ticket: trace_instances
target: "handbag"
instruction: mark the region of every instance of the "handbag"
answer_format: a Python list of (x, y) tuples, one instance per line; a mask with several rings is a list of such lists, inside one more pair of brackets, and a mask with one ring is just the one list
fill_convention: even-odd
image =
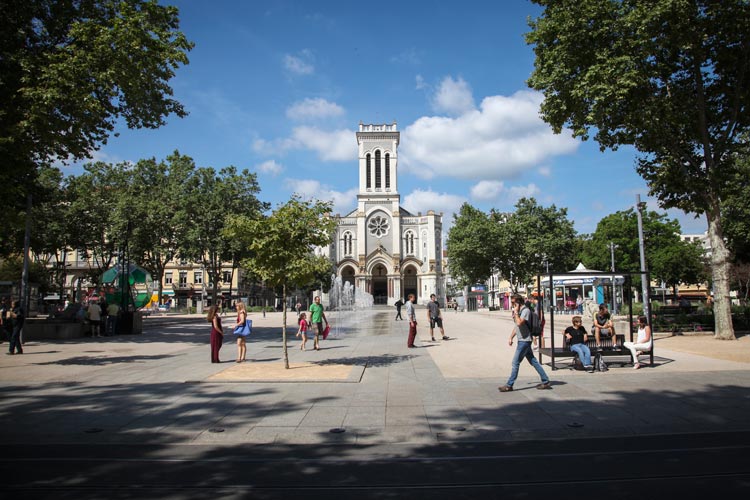
[(235, 335), (242, 336), (249, 336), (252, 332), (252, 320), (247, 319), (244, 324), (235, 328), (233, 332)]
[(330, 325), (328, 324), (326, 324), (326, 326), (322, 333), (322, 337), (324, 340), (327, 339), (328, 336), (330, 332)]

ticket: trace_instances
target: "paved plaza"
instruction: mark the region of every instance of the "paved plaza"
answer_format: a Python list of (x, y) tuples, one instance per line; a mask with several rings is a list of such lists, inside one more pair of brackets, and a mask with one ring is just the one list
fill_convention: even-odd
[[(555, 371), (543, 360), (554, 387), (548, 391), (535, 390), (538, 378), (529, 364), (523, 364), (513, 393), (500, 393), (496, 388), (506, 382), (514, 349), (506, 344), (512, 321), (505, 312), (445, 313), (446, 341), (431, 342), (424, 309), (418, 309), (419, 348), (406, 348), (407, 321), (394, 321), (394, 310), (387, 308), (329, 315), (334, 329), (319, 351), (299, 351), (294, 314), (288, 315), (289, 370), (284, 368), (281, 335), (282, 313), (252, 314), (254, 329), (246, 363), (235, 363), (236, 349), (229, 327), (221, 353), (222, 364), (211, 364), (208, 341), (210, 326), (201, 317), (147, 317), (142, 335), (29, 342), (21, 356), (3, 356), (0, 360), (0, 414), (7, 425), (0, 426), (0, 444), (109, 443), (222, 445), (247, 443), (375, 445), (393, 443), (435, 444), (455, 442), (505, 442), (581, 436), (632, 436), (750, 430), (750, 363), (724, 360), (665, 347), (672, 339), (655, 340), (656, 365), (637, 370), (611, 363), (609, 372), (586, 373), (569, 369), (567, 360), (559, 360)], [(736, 350), (750, 351), (750, 339), (746, 336), (735, 342)], [(567, 326), (564, 315), (555, 324)], [(234, 318), (224, 317), (225, 327)]]

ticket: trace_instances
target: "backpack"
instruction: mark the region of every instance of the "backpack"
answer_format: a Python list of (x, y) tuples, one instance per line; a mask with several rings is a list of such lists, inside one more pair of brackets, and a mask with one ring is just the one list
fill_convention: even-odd
[(543, 331), (543, 322), (539, 315), (532, 308), (528, 308), (530, 312), (528, 321), (528, 325), (530, 333), (532, 337), (538, 337), (542, 335)]
[(595, 362), (596, 370), (601, 371), (599, 372), (604, 372), (608, 371), (608, 368), (606, 363), (605, 363), (601, 354), (597, 354), (595, 358)]

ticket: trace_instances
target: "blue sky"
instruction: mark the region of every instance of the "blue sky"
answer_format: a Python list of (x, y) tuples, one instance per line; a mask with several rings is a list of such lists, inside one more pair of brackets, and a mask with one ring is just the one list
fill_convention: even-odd
[[(397, 123), (401, 134), (398, 170), (402, 206), (413, 212), (442, 211), (446, 228), (462, 203), (467, 202), (482, 210), (511, 210), (520, 196), (533, 196), (544, 206), (566, 207), (579, 233), (593, 232), (598, 221), (608, 214), (633, 207), (637, 193), (654, 209), (659, 210), (634, 168), (636, 155), (631, 147), (601, 154), (596, 143), (573, 140), (567, 132), (557, 136), (537, 117), (541, 95), (529, 90), (525, 83), (533, 68), (533, 52), (522, 36), (529, 30), (526, 19), (540, 14), (538, 7), (524, 0), (443, 2), (407, 1), (396, 4), (292, 0), (264, 1), (217, 0), (211, 1), (166, 1), (180, 8), (181, 29), (195, 44), (188, 66), (180, 68), (172, 82), (176, 97), (191, 115), (183, 119), (169, 117), (167, 125), (157, 130), (121, 130), (92, 157), (109, 163), (155, 157), (160, 160), (175, 150), (193, 157), (199, 166), (247, 168), (258, 173), (262, 200), (278, 205), (295, 193), (332, 200), (338, 213), (344, 214), (356, 207), (358, 164), (355, 134), (359, 123)], [(706, 220), (670, 210), (669, 215), (680, 220), (684, 233), (703, 233)], [(80, 166), (71, 166), (68, 173), (80, 173)]]

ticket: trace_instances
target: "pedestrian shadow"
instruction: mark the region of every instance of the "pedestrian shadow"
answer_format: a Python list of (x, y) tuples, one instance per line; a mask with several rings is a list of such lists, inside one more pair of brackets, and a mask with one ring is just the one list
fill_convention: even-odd
[(414, 357), (410, 355), (402, 355), (382, 354), (384, 355), (368, 356), (346, 357), (335, 358), (313, 362), (314, 364), (323, 365), (351, 365), (373, 367), (386, 367), (403, 362), (408, 361)]

